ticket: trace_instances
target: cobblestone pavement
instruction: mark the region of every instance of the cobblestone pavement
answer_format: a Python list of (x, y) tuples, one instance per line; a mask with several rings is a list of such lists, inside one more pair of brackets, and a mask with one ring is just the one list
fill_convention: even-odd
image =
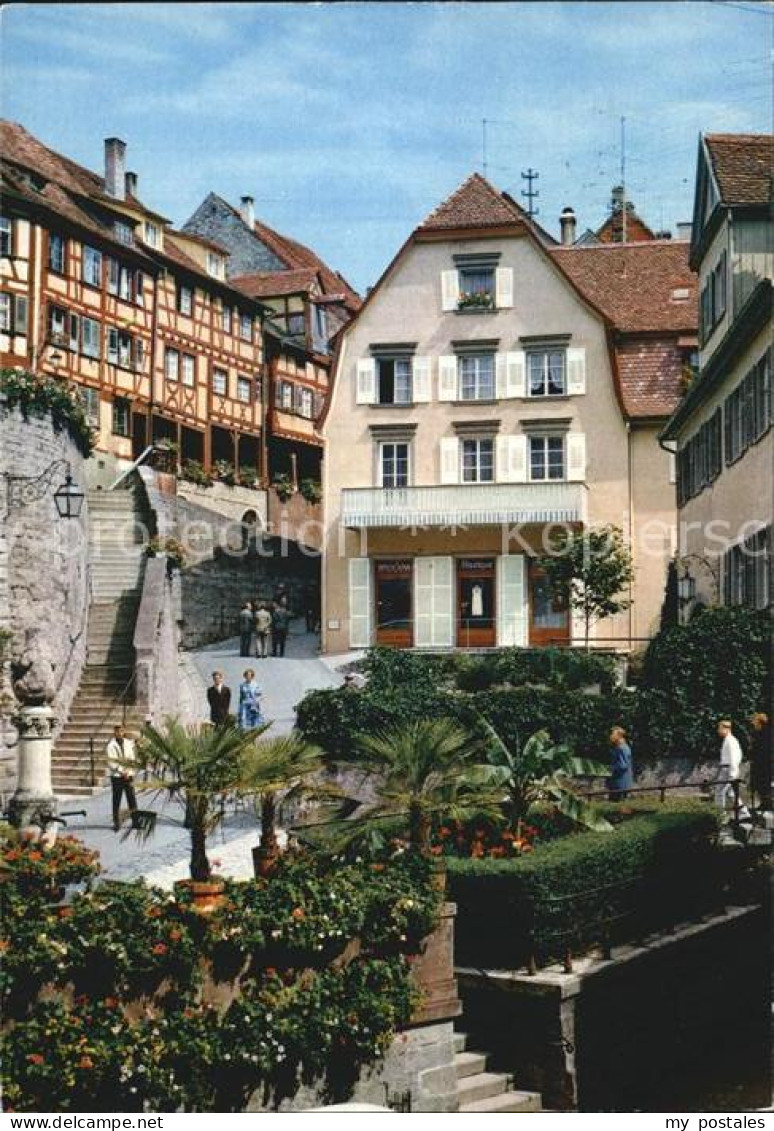
[[(222, 669), (235, 697), (244, 667), (252, 666), (264, 694), (262, 703), (265, 717), (274, 721), (273, 731), (284, 734), (293, 727), (296, 705), (310, 689), (338, 686), (343, 681), (330, 662), (324, 662), (317, 656), (317, 637), (296, 632), (289, 637), (286, 658), (249, 660), (238, 657), (238, 640), (230, 640), (195, 652), (183, 653), (180, 658), (180, 717), (190, 722), (206, 718), (206, 687), (215, 668)], [(128, 880), (143, 876), (151, 883), (170, 889), (174, 881), (188, 875), (189, 837), (183, 826), (183, 807), (154, 794), (138, 794), (138, 805), (158, 813), (156, 832), (145, 844), (113, 832), (109, 789), (89, 798), (61, 799), (60, 811), (85, 810), (85, 816), (69, 816), (66, 829), (100, 852), (105, 878)], [(220, 874), (244, 879), (252, 875), (251, 848), (258, 843), (260, 827), (250, 805), (238, 809), (228, 805), (223, 822), (208, 841), (209, 853)]]

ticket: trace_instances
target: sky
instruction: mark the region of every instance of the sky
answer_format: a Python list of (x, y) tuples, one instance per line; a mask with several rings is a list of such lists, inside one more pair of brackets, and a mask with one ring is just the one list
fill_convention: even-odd
[(671, 228), (690, 219), (699, 132), (771, 132), (774, 7), (751, 0), (668, 0), (664, 2), (568, 2), (12, 4), (0, 16), (0, 115), (21, 123), (48, 146), (101, 173), (104, 137), (119, 136), (127, 143), (127, 167), (139, 174), (139, 197), (179, 226), (211, 190), (237, 205), (242, 195), (253, 194), (258, 218), (311, 246), (361, 292), (374, 283), (413, 228), (475, 170), (520, 200), (526, 170), (537, 170), (539, 221), (555, 236), (562, 207), (574, 206), (581, 230), (598, 227), (607, 215), (611, 187), (620, 180), (623, 147), (628, 195), (651, 228)]

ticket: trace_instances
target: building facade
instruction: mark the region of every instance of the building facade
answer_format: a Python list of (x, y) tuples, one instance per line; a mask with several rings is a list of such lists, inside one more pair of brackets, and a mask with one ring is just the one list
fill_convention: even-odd
[[(567, 610), (556, 606), (537, 561), (556, 523), (577, 528), (611, 522), (623, 528), (634, 549), (637, 574), (630, 610), (598, 627), (595, 642), (627, 648), (657, 627), (674, 513), (669, 457), (657, 444), (657, 431), (679, 398), (680, 334), (659, 311), (696, 333), (691, 301), (673, 312), (671, 290), (690, 288), (686, 245), (669, 245), (671, 260), (657, 263), (664, 245), (557, 247), (508, 196), (474, 174), (410, 236), (354, 318), (338, 335), (333, 390), (324, 420), (326, 539), (323, 573), (323, 649), (331, 653), (376, 644), (423, 648), (482, 647), (573, 642), (580, 633)], [(666, 519), (654, 565), (641, 560), (641, 534), (654, 517)], [(651, 279), (651, 294), (615, 309), (621, 271), (637, 295), (637, 271)], [(654, 364), (648, 352), (663, 347)]]
[(687, 580), (682, 613), (689, 617), (696, 603), (770, 607), (772, 600), (772, 518), (774, 511), (774, 435), (772, 428), (772, 281), (774, 277), (774, 236), (771, 213), (774, 139), (771, 135), (708, 135), (700, 139), (690, 259), (698, 274), (700, 351), (698, 375), (661, 437), (677, 450), (680, 570)]

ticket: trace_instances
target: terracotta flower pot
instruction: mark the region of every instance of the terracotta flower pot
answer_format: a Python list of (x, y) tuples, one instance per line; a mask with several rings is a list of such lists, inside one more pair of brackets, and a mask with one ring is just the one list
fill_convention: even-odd
[(212, 914), (223, 902), (225, 882), (221, 879), (214, 878), (209, 881), (180, 880), (175, 882), (175, 890), (190, 893), (192, 909), (199, 914), (206, 915)]

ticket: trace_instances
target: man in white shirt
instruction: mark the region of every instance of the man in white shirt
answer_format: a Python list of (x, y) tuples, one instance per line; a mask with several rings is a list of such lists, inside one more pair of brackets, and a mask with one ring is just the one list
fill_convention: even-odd
[(120, 825), (120, 805), (123, 794), (125, 795), (133, 823), (137, 809), (136, 798), (133, 784), (134, 774), (132, 769), (135, 759), (134, 741), (127, 734), (123, 725), (115, 725), (113, 736), (108, 743), (106, 749), (108, 769), (111, 781), (113, 825), (114, 831), (118, 832)]
[[(738, 790), (743, 756), (739, 741), (732, 732), (732, 724), (730, 720), (724, 719), (718, 723), (718, 735), (723, 739), (720, 757), (720, 770), (719, 774), (720, 782), (715, 789), (715, 798), (716, 804), (723, 812), (729, 799), (733, 805), (735, 793), (734, 782)], [(749, 811), (745, 805), (739, 804), (739, 819), (749, 819)]]

